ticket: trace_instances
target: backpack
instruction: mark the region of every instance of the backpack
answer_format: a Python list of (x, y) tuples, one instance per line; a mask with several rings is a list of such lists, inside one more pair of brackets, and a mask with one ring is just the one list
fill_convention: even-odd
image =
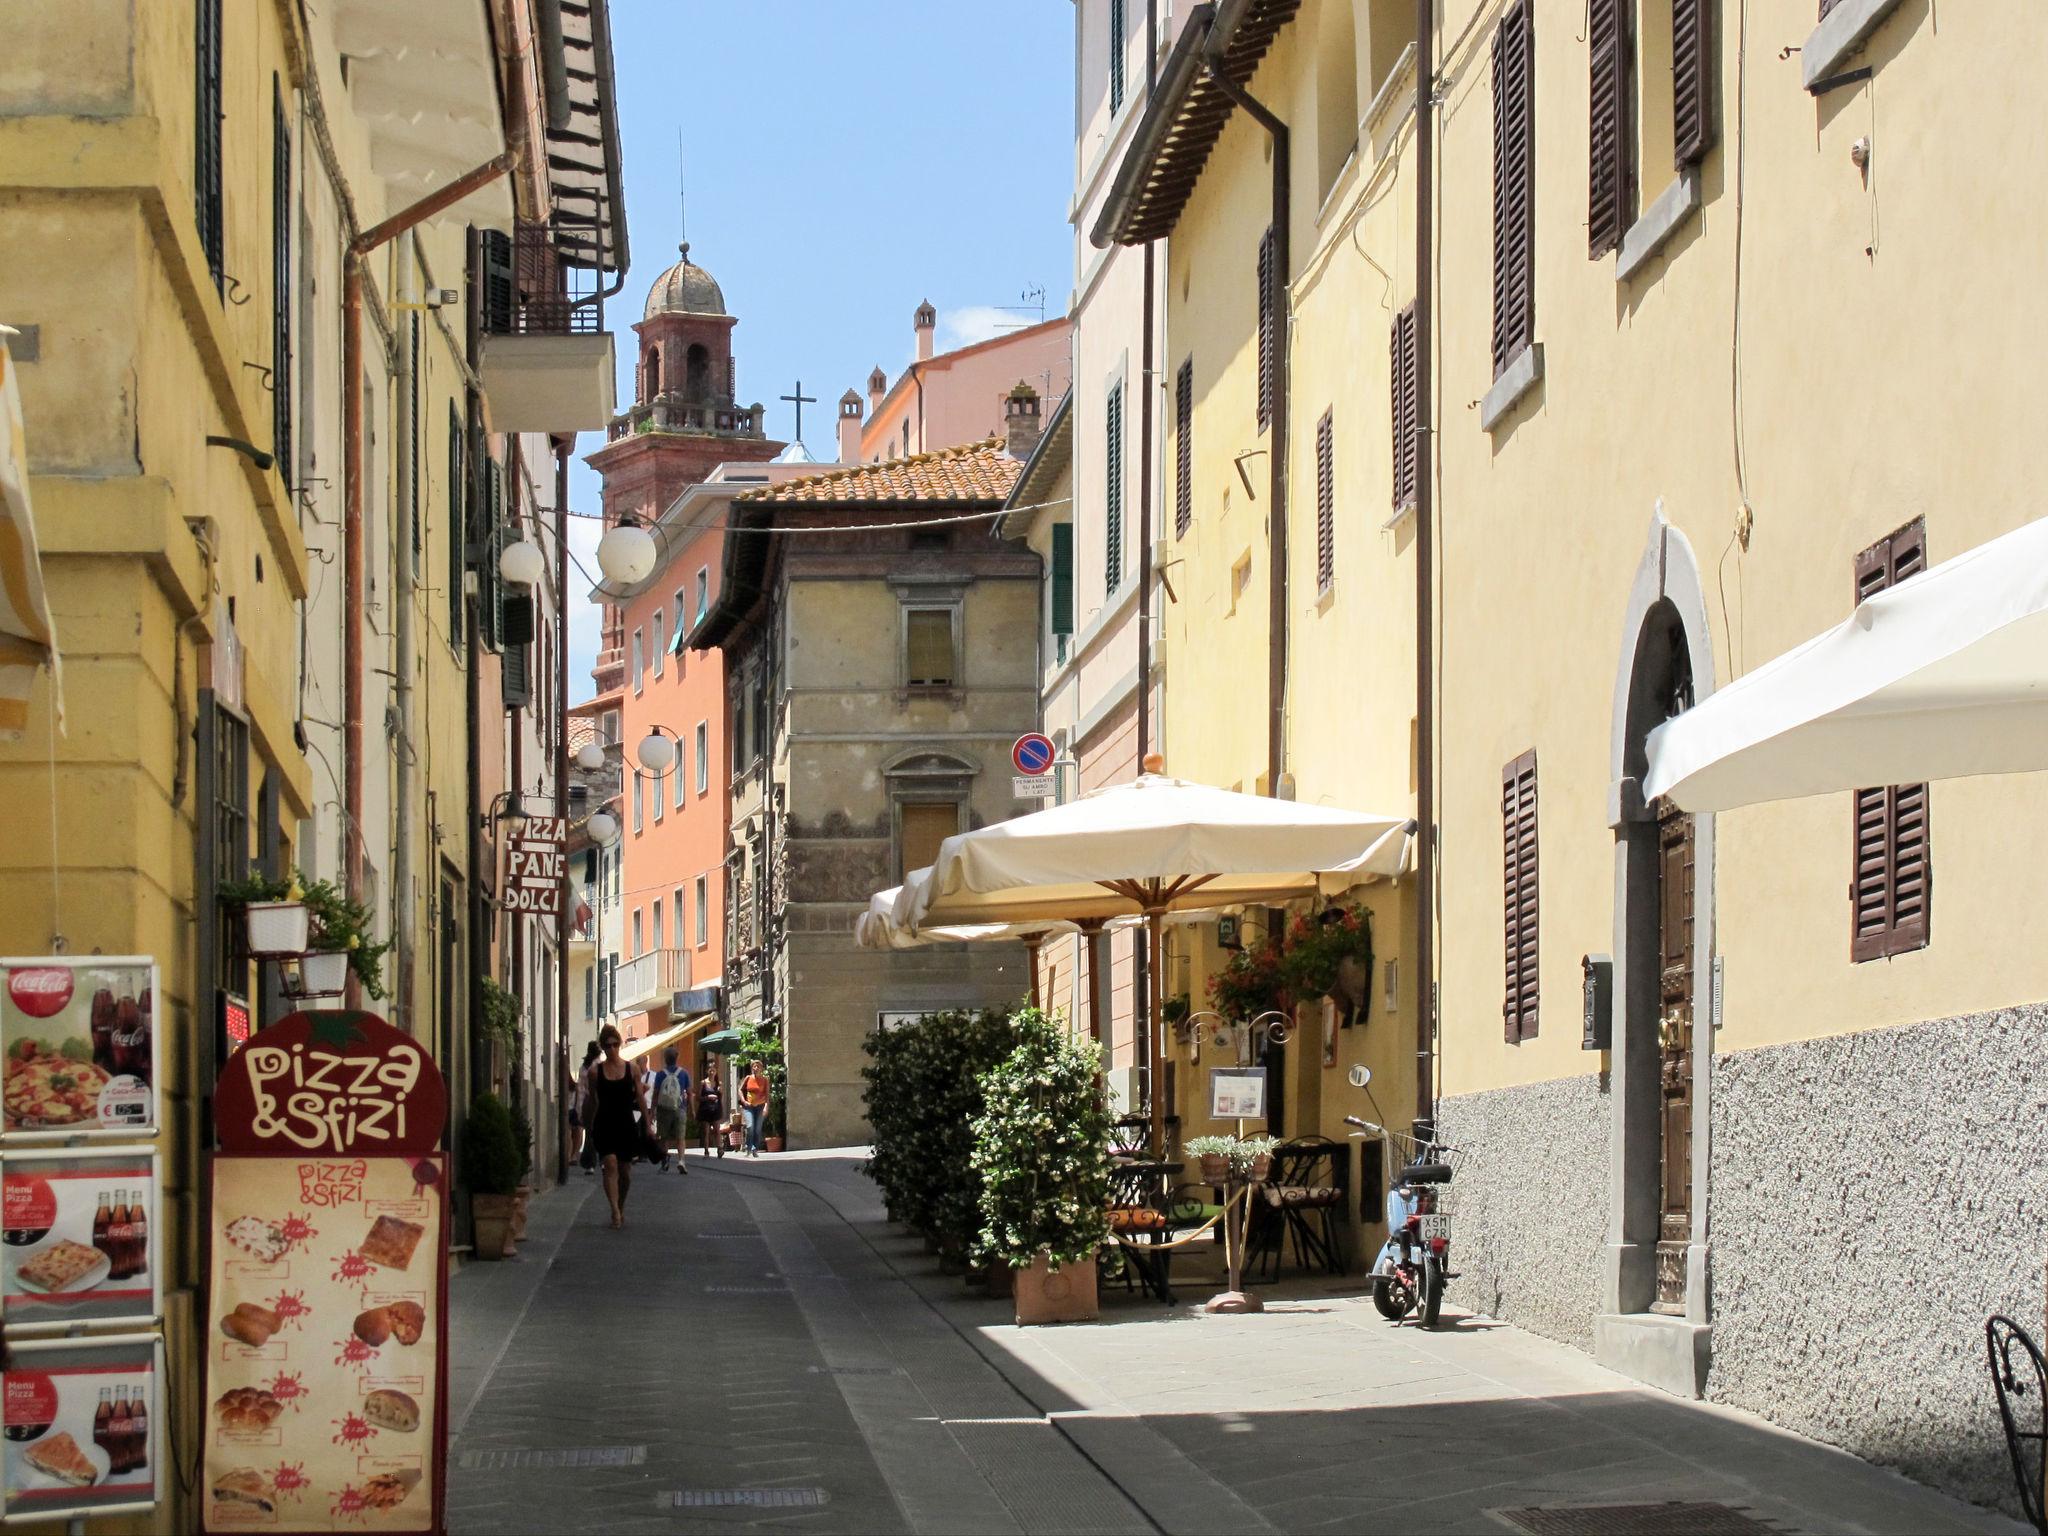
[(656, 1104), (660, 1109), (672, 1112), (680, 1112), (683, 1107), (683, 1097), (680, 1073), (675, 1071), (664, 1071), (656, 1091)]

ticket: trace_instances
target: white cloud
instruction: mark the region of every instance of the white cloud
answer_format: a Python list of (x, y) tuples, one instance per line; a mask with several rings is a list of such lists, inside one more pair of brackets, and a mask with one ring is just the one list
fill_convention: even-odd
[(1019, 327), (1025, 318), (1017, 313), (990, 305), (975, 305), (941, 312), (937, 326), (936, 351), (949, 351), (982, 342)]

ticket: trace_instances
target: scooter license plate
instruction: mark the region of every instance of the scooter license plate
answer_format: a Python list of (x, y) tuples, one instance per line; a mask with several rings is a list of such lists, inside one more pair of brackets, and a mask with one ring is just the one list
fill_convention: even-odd
[(1420, 1235), (1425, 1241), (1439, 1238), (1448, 1240), (1450, 1233), (1450, 1220), (1447, 1214), (1425, 1214), (1420, 1217)]

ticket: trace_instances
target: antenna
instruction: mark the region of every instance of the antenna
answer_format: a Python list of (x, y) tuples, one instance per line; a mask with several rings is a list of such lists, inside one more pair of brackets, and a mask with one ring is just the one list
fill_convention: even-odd
[(681, 226), (679, 237), (683, 244), (687, 244), (687, 211), (686, 166), (682, 131), (679, 124), (677, 130), (679, 211)]
[(996, 329), (1006, 331), (1023, 329), (1043, 322), (1045, 318), (1046, 290), (1043, 284), (1033, 284), (1024, 288), (1020, 294), (1021, 302), (1017, 304), (990, 306), (1000, 311), (1020, 314), (1035, 313), (1037, 320), (1008, 322), (999, 325)]

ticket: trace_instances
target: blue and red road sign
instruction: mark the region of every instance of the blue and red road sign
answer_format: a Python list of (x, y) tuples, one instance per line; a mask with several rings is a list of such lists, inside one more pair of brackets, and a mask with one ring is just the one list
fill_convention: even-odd
[(1043, 733), (1029, 733), (1019, 737), (1013, 745), (1012, 754), (1013, 765), (1020, 774), (1034, 776), (1045, 774), (1051, 770), (1056, 753), (1054, 743)]

